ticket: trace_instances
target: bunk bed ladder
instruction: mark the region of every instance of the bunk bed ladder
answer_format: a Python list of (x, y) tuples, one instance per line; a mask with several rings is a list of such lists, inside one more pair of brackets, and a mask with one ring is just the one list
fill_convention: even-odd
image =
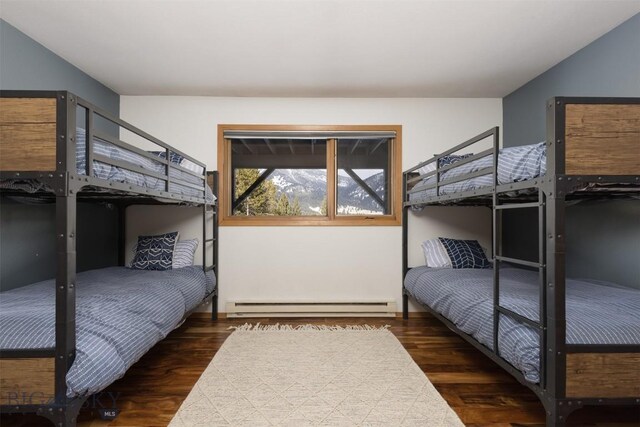
[[(538, 330), (539, 335), (540, 363), (540, 382), (541, 388), (546, 389), (546, 356), (545, 347), (547, 331), (546, 306), (545, 302), (546, 298), (546, 267), (545, 263), (546, 247), (546, 238), (545, 233), (546, 227), (545, 196), (542, 189), (538, 188), (537, 201), (533, 202), (500, 204), (499, 192), (494, 190), (492, 199), (493, 205), (492, 220), (493, 230), (492, 235), (494, 268), (493, 305), (493, 350), (496, 355), (500, 356), (499, 345), (499, 321), (500, 315), (504, 315)], [(539, 298), (539, 312), (537, 321), (529, 318), (500, 305), (500, 262), (507, 262), (538, 270)], [(538, 218), (538, 262), (502, 256), (502, 211), (516, 209), (530, 209), (536, 207)]]

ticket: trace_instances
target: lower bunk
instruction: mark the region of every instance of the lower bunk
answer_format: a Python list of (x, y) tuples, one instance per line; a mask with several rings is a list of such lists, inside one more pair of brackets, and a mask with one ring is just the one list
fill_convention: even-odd
[[(66, 375), (68, 402), (77, 402), (77, 410), (87, 397), (102, 390), (125, 374), (128, 369), (170, 332), (181, 325), (186, 317), (216, 293), (216, 279), (213, 271), (204, 272), (202, 266), (188, 266), (165, 271), (139, 270), (122, 267), (112, 267), (77, 274), (76, 311), (76, 350), (73, 362)], [(56, 321), (55, 280), (48, 280), (0, 293), (0, 321), (1, 383), (0, 396), (3, 412), (11, 412), (11, 407), (24, 408), (43, 406), (37, 413), (49, 417), (46, 406), (54, 401), (55, 381), (55, 359), (50, 356), (55, 350)], [(13, 352), (21, 357), (12, 357)]]
[[(512, 316), (500, 316), (498, 324), (498, 350), (494, 353), (493, 332), (493, 269), (468, 269), (432, 268), (424, 266), (410, 269), (405, 277), (403, 292), (500, 365), (544, 399), (544, 361), (539, 360), (542, 331), (526, 323), (527, 319), (537, 322), (539, 314), (539, 281), (538, 272), (504, 265), (500, 271), (500, 305), (522, 317), (519, 321)], [(568, 348), (578, 351), (568, 351), (565, 376), (566, 400), (576, 399), (573, 409), (607, 399), (617, 400), (622, 404), (633, 403), (640, 398), (640, 353), (636, 350), (640, 344), (640, 290), (597, 281), (566, 279), (566, 340)], [(591, 350), (583, 352), (579, 350), (581, 345), (588, 345)]]

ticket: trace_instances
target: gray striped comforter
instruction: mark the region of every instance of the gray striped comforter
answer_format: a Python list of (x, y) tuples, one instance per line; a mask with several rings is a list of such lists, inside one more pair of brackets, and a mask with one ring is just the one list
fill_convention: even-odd
[[(504, 184), (528, 180), (546, 174), (546, 148), (545, 143), (541, 143), (501, 149), (498, 158), (498, 184)], [(443, 195), (489, 187), (493, 186), (493, 173), (439, 187), (439, 195)], [(493, 167), (493, 156), (488, 156), (448, 170), (440, 175), (440, 181), (451, 179), (487, 168)], [(410, 201), (419, 201), (436, 196), (436, 189), (431, 189), (410, 194)], [(431, 176), (421, 181), (418, 185), (427, 185), (435, 183), (435, 176)]]
[[(493, 269), (453, 269), (418, 267), (409, 271), (405, 280), (406, 290), (418, 301), (427, 305), (454, 323), (464, 332), (471, 335), (486, 347), (493, 348), (493, 302), (492, 297)], [(566, 342), (572, 344), (640, 344), (640, 290), (589, 281), (566, 279), (567, 303), (567, 329)], [(527, 380), (536, 384), (539, 380), (539, 335), (535, 329), (501, 315), (499, 326), (499, 350), (502, 357), (522, 372)], [(538, 320), (538, 276), (536, 272), (503, 266), (500, 273), (501, 305), (533, 320)]]
[[(68, 397), (83, 396), (100, 391), (125, 374), (127, 369), (178, 325), (185, 313), (198, 305), (215, 286), (215, 277), (211, 274), (205, 275), (201, 267), (194, 266), (166, 271), (154, 271), (134, 270), (123, 267), (113, 267), (85, 272), (77, 274), (77, 356), (67, 376)], [(0, 349), (46, 348), (55, 346), (55, 285), (53, 279), (0, 293)]]

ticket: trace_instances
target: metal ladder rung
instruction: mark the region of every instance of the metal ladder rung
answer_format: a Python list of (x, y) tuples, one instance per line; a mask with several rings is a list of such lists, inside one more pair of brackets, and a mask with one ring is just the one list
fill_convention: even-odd
[(205, 272), (208, 272), (214, 270), (216, 265), (214, 263), (213, 265), (205, 267)]
[(538, 322), (521, 315), (517, 313), (502, 306), (497, 305), (496, 310), (503, 314), (513, 318), (518, 321), (526, 324), (537, 329), (541, 329), (542, 325)]
[(543, 268), (545, 264), (541, 264), (537, 262), (528, 261), (519, 259), (506, 257), (502, 256), (497, 256), (496, 255), (495, 260), (503, 262), (508, 262), (510, 263), (522, 265), (535, 268)]
[(514, 203), (510, 204), (496, 205), (495, 208), (499, 210), (508, 209), (519, 209), (530, 208), (539, 207), (542, 205), (538, 202), (532, 202), (528, 203)]
[(213, 242), (217, 240), (216, 238), (212, 238), (208, 239), (204, 239), (206, 240), (203, 242), (208, 243)]

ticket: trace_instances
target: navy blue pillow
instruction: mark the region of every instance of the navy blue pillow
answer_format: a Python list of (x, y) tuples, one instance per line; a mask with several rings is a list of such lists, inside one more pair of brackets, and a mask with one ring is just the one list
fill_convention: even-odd
[(465, 158), (469, 157), (473, 155), (473, 153), (467, 153), (469, 154), (457, 155), (446, 155), (440, 158), (438, 163), (440, 168), (441, 167), (442, 167), (450, 165)]
[(491, 268), (491, 264), (487, 258), (480, 244), (475, 240), (459, 240), (439, 237), (439, 239), (447, 252), (453, 268), (455, 269), (470, 268), (482, 269)]
[(173, 255), (176, 243), (178, 239), (178, 232), (172, 232), (161, 235), (151, 236), (139, 236), (136, 248), (136, 252), (131, 267), (132, 269), (145, 270), (167, 270), (172, 269)]

